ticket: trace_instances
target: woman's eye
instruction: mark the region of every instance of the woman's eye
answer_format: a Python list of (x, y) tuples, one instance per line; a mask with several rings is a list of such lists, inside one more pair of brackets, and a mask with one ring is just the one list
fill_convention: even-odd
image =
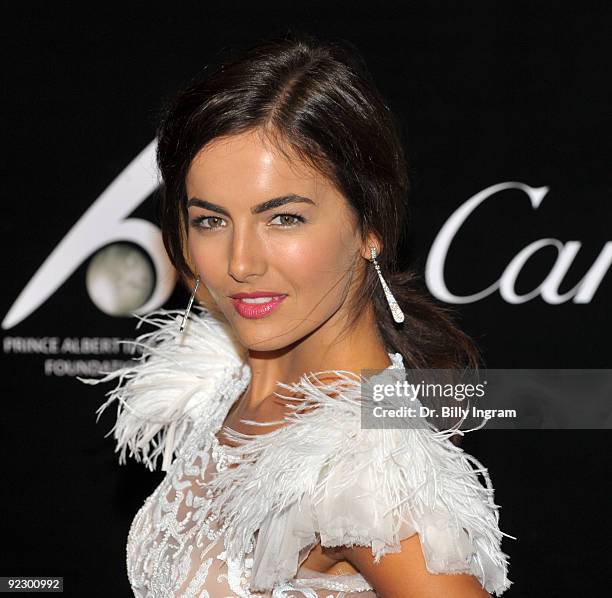
[(289, 227), (305, 222), (305, 218), (296, 214), (292, 214), (287, 213), (283, 214), (277, 214), (272, 220), (280, 219), (279, 226), (285, 227)]
[(209, 216), (200, 216), (193, 219), (192, 223), (195, 227), (203, 229), (212, 229), (221, 228), (225, 226), (220, 224), (223, 220), (223, 219), (219, 217)]
[[(228, 225), (224, 223), (224, 218), (213, 216), (199, 216), (191, 220), (193, 226), (201, 230), (210, 230), (224, 228)], [(271, 222), (271, 223), (284, 228), (290, 228), (305, 222), (305, 218), (297, 214), (284, 213), (275, 215)], [(276, 219), (277, 223), (273, 223)]]

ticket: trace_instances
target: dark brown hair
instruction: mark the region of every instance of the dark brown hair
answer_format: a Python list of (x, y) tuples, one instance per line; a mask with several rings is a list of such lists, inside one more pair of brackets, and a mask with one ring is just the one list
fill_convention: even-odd
[(213, 139), (258, 129), (282, 151), (284, 142), (303, 160), (327, 177), (346, 198), (358, 221), (363, 238), (371, 231), (380, 241), (382, 250), (377, 258), (384, 276), (406, 317), (400, 326), (394, 322), (374, 267), (368, 267), (352, 308), (355, 319), (363, 312), (363, 307), (372, 303), (381, 336), (388, 350), (402, 354), (406, 368), (449, 368), (479, 367), (479, 352), (472, 340), (455, 325), (453, 311), (438, 304), (427, 292), (415, 271), (400, 269), (399, 248), (408, 228), (407, 201), (410, 189), (407, 164), (396, 118), (382, 98), (358, 51), (347, 41), (321, 41), (304, 34), (289, 34), (282, 37), (265, 40), (247, 49), (226, 57), (176, 96), (167, 107), (158, 130), (157, 158), (163, 182), (159, 209), (164, 244), (172, 262), (187, 285), (193, 285), (194, 276), (186, 260), (187, 217), (185, 179), (192, 161), (198, 152)]

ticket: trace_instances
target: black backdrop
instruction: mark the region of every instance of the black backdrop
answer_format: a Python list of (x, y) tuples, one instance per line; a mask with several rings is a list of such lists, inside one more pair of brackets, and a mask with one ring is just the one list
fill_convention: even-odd
[[(51, 3), (5, 12), (3, 22), (3, 278), (2, 313), (4, 318), (28, 282), (82, 214), (152, 138), (161, 103), (223, 47), (244, 45), (291, 28), (350, 40), (360, 49), (389, 103), (400, 116), (408, 143), (413, 186), (411, 258), (423, 272), (430, 247), (449, 216), (470, 197), (493, 185), (510, 181), (550, 189), (536, 210), (521, 190), (507, 190), (482, 205), (460, 232), (447, 261), (446, 284), (457, 295), (469, 295), (488, 286), (519, 251), (539, 238), (583, 243), (561, 287), (561, 294), (576, 286), (610, 239), (610, 57), (610, 13), (605, 2), (563, 8), (554, 2), (374, 3), (358, 7), (348, 1), (305, 4), (171, 3), (162, 8), (143, 3), (75, 7)], [(90, 299), (85, 282), (90, 255), (83, 255), (76, 270), (28, 316), (3, 331), (0, 575), (63, 575), (68, 596), (129, 596), (125, 568), (125, 544), (130, 520), (164, 475), (132, 462), (119, 467), (111, 438), (103, 438), (114, 422), (114, 409), (108, 410), (96, 425), (94, 413), (106, 388), (83, 386), (71, 376), (45, 371), (46, 355), (38, 351), (16, 352), (14, 338), (134, 337), (135, 319), (105, 315)], [(571, 596), (576, 590), (605, 592), (608, 570), (610, 452), (608, 431), (483, 431), (468, 435), (463, 446), (489, 468), (501, 509), (500, 527), (519, 541), (504, 540), (503, 548), (510, 556), (511, 596)], [(520, 304), (509, 303), (497, 291), (478, 301), (457, 305), (461, 326), (481, 344), (489, 368), (610, 368), (608, 309), (612, 287), (607, 273), (589, 302), (551, 304), (539, 296)], [(517, 280), (517, 292), (526, 293), (547, 277), (557, 255), (549, 247), (534, 256)], [(155, 222), (154, 195), (134, 209), (134, 215)], [(163, 306), (183, 309), (188, 296), (177, 287)], [(69, 360), (93, 356), (54, 355)]]

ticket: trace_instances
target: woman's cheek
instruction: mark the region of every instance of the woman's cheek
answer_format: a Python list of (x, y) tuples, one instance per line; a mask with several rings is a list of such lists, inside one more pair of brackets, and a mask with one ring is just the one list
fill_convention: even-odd
[(319, 239), (313, 234), (310, 238), (304, 237), (297, 239), (291, 243), (286, 243), (282, 248), (278, 248), (274, 253), (284, 265), (285, 269), (292, 271), (296, 271), (316, 277), (327, 271), (330, 260), (330, 248), (323, 240)]

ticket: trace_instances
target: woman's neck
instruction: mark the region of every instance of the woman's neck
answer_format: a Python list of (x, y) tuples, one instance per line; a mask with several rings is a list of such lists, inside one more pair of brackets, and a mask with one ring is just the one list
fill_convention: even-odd
[(326, 322), (314, 331), (293, 345), (276, 351), (258, 352), (249, 350), (248, 361), (251, 371), (251, 380), (248, 390), (241, 399), (243, 403), (241, 411), (254, 411), (260, 407), (272, 393), (279, 391), (277, 381), (289, 384), (298, 381), (304, 374), (329, 370), (345, 370), (360, 374), (363, 369), (386, 369), (390, 364), (389, 356), (382, 340), (379, 335), (372, 307), (369, 307), (346, 334), (341, 335), (346, 325), (346, 319), (340, 310)]

